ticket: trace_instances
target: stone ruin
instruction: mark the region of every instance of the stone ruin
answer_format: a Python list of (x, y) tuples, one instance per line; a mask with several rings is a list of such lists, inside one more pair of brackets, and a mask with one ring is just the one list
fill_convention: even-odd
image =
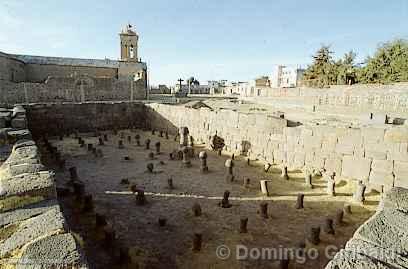
[[(345, 182), (354, 184), (349, 202), (355, 207), (364, 207), (371, 198), (366, 194), (372, 190), (381, 190), (381, 203), (376, 213), (357, 229), (353, 236), (328, 264), (326, 268), (395, 268), (407, 268), (404, 249), (407, 239), (405, 233), (407, 190), (408, 153), (403, 150), (407, 143), (405, 126), (362, 126), (356, 128), (315, 125), (300, 125), (288, 128), (288, 116), (276, 118), (223, 110), (200, 110), (161, 104), (114, 104), (122, 112), (114, 117), (110, 113), (99, 115), (88, 115), (87, 123), (100, 123), (99, 118), (113, 129), (114, 121), (118, 122), (119, 135), (104, 135), (103, 126), (86, 126), (81, 120), (73, 127), (71, 117), (83, 118), (83, 114), (75, 114), (74, 110), (95, 111), (104, 111), (102, 104), (85, 103), (50, 106), (32, 105), (16, 106), (12, 109), (2, 109), (0, 115), (2, 152), (4, 159), (0, 168), (0, 231), (8, 236), (0, 242), (0, 260), (8, 258), (38, 258), (41, 249), (58, 246), (48, 254), (49, 258), (70, 257), (69, 261), (86, 269), (86, 261), (80, 246), (71, 233), (57, 200), (66, 195), (72, 195), (78, 203), (78, 214), (87, 214), (98, 210), (97, 199), (89, 193), (81, 177), (81, 172), (66, 161), (63, 150), (50, 142), (46, 130), (64, 130), (60, 133), (49, 133), (63, 142), (65, 132), (70, 133), (75, 129), (92, 132), (101, 127), (96, 139), (92, 141), (82, 134), (73, 140), (80, 151), (86, 152), (89, 161), (107, 161), (111, 149), (126, 153), (136, 150), (144, 156), (142, 162), (132, 155), (122, 155), (133, 161), (123, 165), (140, 165), (146, 178), (157, 184), (156, 177), (163, 173), (164, 179), (160, 184), (168, 192), (155, 195), (195, 196), (189, 193), (178, 176), (170, 173), (167, 167), (174, 165), (189, 175), (205, 178), (215, 175), (222, 184), (217, 190), (216, 202), (210, 204), (194, 202), (187, 207), (192, 209), (185, 215), (189, 220), (202, 224), (212, 210), (219, 210), (226, 214), (235, 214), (236, 220), (234, 231), (242, 237), (259, 228), (254, 224), (260, 221), (273, 225), (278, 216), (274, 198), (279, 195), (273, 184), (292, 184), (301, 190), (292, 191), (292, 200), (287, 210), (295, 210), (301, 215), (310, 210), (310, 198), (305, 192), (320, 192), (330, 201), (342, 199), (341, 186)], [(334, 238), (344, 232), (349, 216), (356, 214), (349, 204), (342, 209), (330, 212), (330, 216), (323, 216), (319, 223), (307, 223), (304, 233), (305, 240), (312, 245), (321, 246), (327, 237)], [(136, 210), (147, 210), (156, 203), (149, 188), (137, 184), (130, 178), (112, 179), (131, 193)], [(38, 146), (44, 147), (59, 165), (59, 169), (67, 171), (71, 180), (69, 188), (56, 188), (55, 175), (41, 162)], [(100, 213), (95, 212), (95, 225), (103, 231), (106, 247), (119, 249), (117, 228)], [(238, 215), (236, 211), (240, 202), (234, 201), (254, 189), (258, 191), (255, 210)], [(198, 255), (206, 250), (207, 234), (201, 231), (191, 231), (190, 248)], [(158, 213), (154, 218), (153, 227), (162, 231), (174, 228), (174, 219)], [(130, 122), (140, 128), (140, 134), (122, 135), (122, 131)], [(259, 169), (260, 177), (241, 173), (243, 169)], [(147, 122), (133, 122), (136, 111), (142, 114)], [(178, 140), (169, 151), (167, 142), (169, 134)], [(62, 128), (50, 128), (47, 124), (54, 127), (57, 118), (67, 124)], [(290, 268), (292, 261), (280, 260), (281, 268)], [(301, 178), (293, 177), (293, 170), (303, 170)], [(44, 134), (34, 140), (31, 133)], [(387, 255), (380, 255), (381, 251), (386, 251)], [(157, 115), (166, 115), (165, 120)], [(276, 178), (269, 180), (271, 173)], [(236, 193), (239, 187), (242, 193)], [(199, 184), (206, 184), (203, 179)], [(122, 250), (122, 257), (127, 255)]]

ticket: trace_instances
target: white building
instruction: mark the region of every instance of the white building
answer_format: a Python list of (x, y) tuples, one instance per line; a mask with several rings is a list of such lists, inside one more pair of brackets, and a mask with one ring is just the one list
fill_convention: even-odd
[(305, 70), (298, 67), (292, 67), (284, 66), (280, 65), (275, 69), (269, 78), (270, 82), (270, 86), (274, 88), (289, 88), (296, 87), (300, 86), (300, 84), (303, 74)]

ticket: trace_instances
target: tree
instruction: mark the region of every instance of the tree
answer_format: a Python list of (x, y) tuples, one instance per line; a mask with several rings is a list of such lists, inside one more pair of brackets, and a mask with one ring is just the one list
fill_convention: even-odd
[(322, 87), (335, 83), (337, 78), (336, 71), (337, 68), (333, 60), (332, 56), (333, 52), (330, 50), (330, 46), (323, 45), (316, 53), (313, 57), (313, 63), (306, 70), (304, 74), (304, 79), (307, 80), (313, 81), (316, 86)]
[(359, 81), (365, 83), (386, 83), (395, 82), (408, 81), (408, 41), (399, 39), (380, 45), (373, 57), (369, 57), (366, 61), (366, 65), (359, 71)]

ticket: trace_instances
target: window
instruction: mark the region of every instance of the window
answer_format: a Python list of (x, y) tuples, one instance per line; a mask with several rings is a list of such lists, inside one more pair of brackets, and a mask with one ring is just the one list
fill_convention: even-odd
[(133, 59), (135, 57), (134, 53), (134, 49), (132, 44), (130, 47), (130, 58)]

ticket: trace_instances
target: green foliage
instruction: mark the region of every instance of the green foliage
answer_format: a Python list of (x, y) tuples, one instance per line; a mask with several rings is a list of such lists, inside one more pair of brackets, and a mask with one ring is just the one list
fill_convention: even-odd
[(306, 70), (303, 78), (305, 82), (311, 86), (323, 87), (336, 84), (369, 83), (388, 83), (393, 82), (408, 81), (408, 42), (404, 40), (397, 40), (383, 44), (379, 47), (373, 57), (369, 57), (366, 61), (364, 67), (358, 67), (355, 62), (356, 53), (352, 51), (345, 54), (342, 59), (336, 61), (332, 58), (333, 53), (328, 46), (323, 45), (316, 53), (313, 57), (313, 63)]
[(384, 43), (379, 47), (373, 57), (369, 57), (366, 61), (366, 65), (359, 72), (358, 80), (363, 83), (386, 83), (408, 81), (408, 42), (405, 40), (395, 40), (395, 41)]

